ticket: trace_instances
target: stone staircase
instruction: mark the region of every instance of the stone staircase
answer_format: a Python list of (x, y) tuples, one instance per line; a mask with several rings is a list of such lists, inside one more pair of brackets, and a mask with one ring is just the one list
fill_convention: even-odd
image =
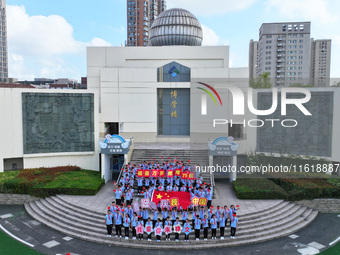
[(172, 161), (176, 159), (183, 161), (187, 163), (189, 159), (191, 164), (196, 165), (207, 166), (209, 159), (208, 150), (175, 150), (150, 149), (134, 149), (130, 162), (134, 164), (138, 164), (144, 161), (148, 162), (154, 159), (160, 163), (164, 160), (165, 162), (169, 157)]
[[(138, 248), (165, 249), (199, 249), (213, 247), (221, 247), (234, 246), (262, 242), (289, 235), (303, 228), (313, 221), (319, 212), (291, 202), (281, 201), (275, 203), (271, 206), (263, 209), (254, 213), (238, 214), (239, 224), (235, 239), (228, 238), (230, 229), (229, 223), (225, 233), (226, 239), (222, 240), (217, 239), (213, 240), (203, 241), (203, 232), (201, 232), (201, 241), (196, 241), (194, 246), (183, 241), (183, 233), (180, 237), (180, 243), (163, 241), (165, 237), (163, 234), (161, 243), (156, 243), (153, 234), (153, 242), (135, 240), (131, 240), (132, 233), (128, 241), (123, 238), (106, 238), (106, 228), (104, 222), (105, 214), (77, 206), (70, 203), (61, 195), (30, 202), (25, 204), (28, 214), (45, 225), (69, 236), (93, 242), (104, 244)], [(194, 240), (194, 235), (192, 232), (189, 239)], [(175, 234), (171, 234), (173, 241)], [(216, 236), (219, 238), (219, 229)], [(208, 238), (211, 238), (210, 230)], [(115, 234), (115, 229), (112, 233)]]
[[(208, 150), (177, 150), (149, 149), (134, 149), (131, 158), (130, 163), (137, 165), (144, 161), (148, 162), (152, 161), (161, 163), (168, 160), (169, 157), (172, 160), (180, 160), (183, 162), (188, 162), (190, 159), (190, 163), (193, 165), (207, 166), (209, 161), (209, 157)], [(206, 175), (200, 174), (203, 176), (204, 182), (210, 184), (210, 174), (204, 174)], [(135, 188), (135, 194), (137, 194), (137, 185), (135, 180), (134, 190)], [(165, 185), (165, 189), (166, 187), (168, 185)]]

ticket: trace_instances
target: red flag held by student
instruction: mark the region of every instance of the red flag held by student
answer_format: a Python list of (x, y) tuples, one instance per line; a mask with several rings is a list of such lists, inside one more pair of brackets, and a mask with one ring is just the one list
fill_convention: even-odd
[(179, 205), (185, 210), (191, 204), (190, 193), (188, 192), (175, 192), (157, 191), (156, 190), (153, 192), (152, 201), (155, 202), (157, 205), (158, 203), (158, 202), (165, 199), (170, 201), (172, 197), (173, 198), (178, 198), (179, 202)]

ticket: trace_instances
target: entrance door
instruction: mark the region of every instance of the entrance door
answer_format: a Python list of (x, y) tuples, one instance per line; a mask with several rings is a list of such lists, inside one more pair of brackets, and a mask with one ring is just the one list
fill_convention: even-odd
[(190, 135), (190, 89), (186, 88), (179, 88), (171, 89), (165, 88), (167, 89), (160, 88), (158, 91), (158, 135), (188, 136)]

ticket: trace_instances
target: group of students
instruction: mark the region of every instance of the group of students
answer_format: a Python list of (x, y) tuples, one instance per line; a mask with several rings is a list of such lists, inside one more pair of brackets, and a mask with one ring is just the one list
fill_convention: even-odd
[[(136, 228), (142, 225), (145, 229), (149, 226), (150, 231), (147, 234), (148, 241), (151, 241), (153, 232), (155, 228), (159, 227), (163, 229), (167, 226), (171, 227), (175, 237), (175, 241), (179, 242), (179, 232), (176, 226), (181, 226), (181, 232), (184, 233), (184, 241), (189, 241), (189, 237), (190, 233), (194, 232), (196, 241), (200, 241), (201, 231), (203, 231), (203, 240), (208, 240), (208, 230), (211, 229), (211, 239), (217, 239), (216, 233), (218, 228), (220, 231), (220, 239), (224, 240), (225, 234), (225, 230), (229, 221), (230, 231), (230, 238), (235, 238), (236, 230), (238, 223), (236, 212), (239, 208), (235, 208), (232, 204), (229, 208), (226, 206), (220, 208), (219, 206), (214, 210), (212, 205), (206, 214), (205, 207), (201, 207), (196, 210), (192, 211), (192, 217), (191, 222), (188, 216), (188, 210), (184, 210), (182, 213), (182, 220), (178, 217), (178, 213), (180, 213), (177, 208), (173, 208), (173, 210), (169, 211), (167, 209), (161, 210), (154, 210), (152, 218), (149, 215), (149, 209), (141, 209), (137, 212), (134, 212), (130, 205), (124, 207), (113, 202), (111, 207), (108, 208), (107, 214), (105, 217), (105, 223), (107, 227), (107, 237), (111, 237), (112, 233), (113, 225), (115, 225), (116, 237), (122, 238), (122, 227), (124, 228), (125, 234), (125, 239), (129, 239), (129, 230), (132, 230), (132, 240), (143, 240), (144, 234), (137, 234)], [(163, 231), (156, 235), (157, 242), (160, 242)], [(166, 241), (170, 241), (171, 232), (170, 234), (166, 234)], [(162, 214), (162, 220), (158, 215)]]

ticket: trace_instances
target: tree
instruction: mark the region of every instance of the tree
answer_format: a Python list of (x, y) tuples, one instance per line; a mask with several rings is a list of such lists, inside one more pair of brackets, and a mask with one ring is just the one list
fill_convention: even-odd
[(253, 89), (270, 88), (272, 87), (272, 84), (270, 82), (270, 76), (269, 78), (270, 73), (268, 72), (263, 72), (259, 77), (250, 80), (250, 87), (255, 88)]
[(340, 87), (340, 82), (336, 82), (338, 83), (334, 82), (334, 85), (333, 83), (332, 87)]

